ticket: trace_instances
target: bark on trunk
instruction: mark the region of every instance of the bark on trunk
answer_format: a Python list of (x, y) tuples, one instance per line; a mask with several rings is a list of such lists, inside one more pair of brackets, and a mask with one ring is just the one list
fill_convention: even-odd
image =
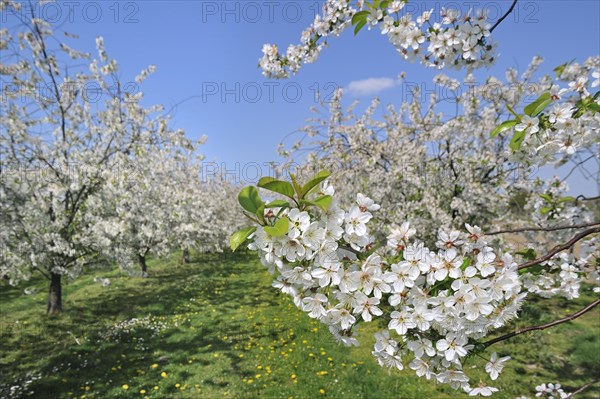
[(186, 264), (190, 263), (190, 253), (188, 249), (183, 249), (182, 254), (182, 260), (184, 264)]
[(62, 295), (61, 274), (51, 273), (51, 277), (49, 293), (47, 308), (47, 315), (59, 315), (62, 311)]
[(146, 277), (148, 276), (147, 269), (146, 259), (145, 255), (138, 254), (138, 257), (142, 275), (142, 277)]

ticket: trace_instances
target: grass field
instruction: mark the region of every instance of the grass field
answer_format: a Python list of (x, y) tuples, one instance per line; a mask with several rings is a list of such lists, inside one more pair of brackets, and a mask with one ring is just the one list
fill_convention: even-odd
[[(324, 328), (295, 308), (290, 299), (270, 287), (271, 277), (251, 255), (202, 255), (186, 266), (179, 264), (179, 258), (150, 261), (150, 277), (145, 279), (126, 276), (117, 271), (100, 273), (112, 282), (106, 288), (85, 277), (64, 285), (64, 314), (58, 318), (45, 317), (46, 281), (38, 278), (15, 289), (0, 281), (0, 398), (28, 397), (45, 399), (68, 398), (317, 398), (429, 399), (463, 398), (467, 395), (416, 377), (411, 370), (391, 372), (380, 368), (370, 354), (377, 325), (373, 323), (360, 329), (361, 347), (349, 349), (338, 345)], [(559, 382), (572, 391), (600, 375), (600, 312), (596, 309), (571, 323), (556, 328), (521, 336), (511, 341), (496, 344), (491, 349), (502, 355), (512, 356), (499, 380), (492, 385), (502, 389), (494, 398), (514, 398), (520, 395), (534, 396), (534, 387), (543, 382)], [(556, 299), (534, 302), (525, 307), (518, 326), (540, 324), (571, 313), (590, 301), (593, 294), (588, 289), (578, 301)], [(600, 398), (600, 383), (576, 398)], [(24, 295), (25, 287), (35, 287), (36, 294)], [(486, 362), (475, 358), (466, 367)]]

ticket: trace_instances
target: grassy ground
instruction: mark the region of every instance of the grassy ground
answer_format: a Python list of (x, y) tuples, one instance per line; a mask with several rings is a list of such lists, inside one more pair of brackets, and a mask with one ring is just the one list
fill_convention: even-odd
[[(376, 324), (361, 329), (361, 347), (348, 349), (336, 344), (326, 330), (294, 307), (290, 300), (270, 287), (271, 277), (251, 256), (230, 256), (204, 255), (189, 265), (180, 265), (177, 259), (150, 262), (148, 279), (125, 276), (116, 271), (102, 274), (111, 279), (111, 286), (103, 287), (86, 277), (64, 285), (64, 314), (58, 318), (45, 317), (46, 281), (39, 279), (14, 289), (0, 281), (0, 397), (71, 398), (373, 398), (425, 399), (466, 398), (465, 394), (416, 378), (411, 370), (391, 373), (380, 368), (370, 354)], [(530, 334), (493, 347), (499, 354), (514, 356), (495, 385), (502, 390), (494, 398), (514, 398), (520, 395), (532, 395), (535, 386), (543, 382), (560, 381), (568, 390), (579, 387), (600, 375), (600, 313), (597, 309), (583, 317), (557, 328)], [(589, 301), (592, 294), (588, 291), (580, 300), (569, 302), (557, 299), (534, 302), (525, 307), (519, 326), (540, 324), (572, 312)], [(599, 398), (598, 384), (577, 398)], [(36, 287), (36, 294), (24, 295), (23, 288)]]

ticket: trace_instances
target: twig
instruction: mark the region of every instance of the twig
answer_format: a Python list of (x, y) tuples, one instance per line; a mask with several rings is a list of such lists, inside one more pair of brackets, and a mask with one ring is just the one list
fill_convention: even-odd
[(599, 378), (583, 386), (570, 394), (566, 397), (566, 399), (570, 399), (577, 394), (580, 393), (591, 386), (599, 382), (600, 382), (600, 378)]
[(508, 233), (514, 233), (532, 231), (553, 231), (569, 229), (574, 229), (595, 226), (600, 225), (600, 221), (593, 222), (579, 225), (559, 226), (555, 227), (529, 227), (512, 229), (500, 230), (483, 234), (487, 236)]
[(511, 6), (505, 14), (494, 24), (490, 30), (490, 33), (493, 32), (496, 27), (512, 12), (517, 2), (517, 0), (514, 0)]
[(555, 326), (572, 320), (579, 317), (584, 314), (588, 312), (600, 303), (600, 299), (598, 299), (593, 302), (577, 312), (573, 314), (546, 324), (536, 326), (532, 326), (498, 337), (484, 343), (482, 344), (487, 347), (493, 344), (513, 337), (530, 331), (541, 330)]
[(595, 227), (590, 229), (582, 231), (576, 235), (570, 240), (566, 243), (561, 245), (556, 246), (545, 255), (543, 257), (526, 262), (518, 265), (518, 271), (528, 267), (536, 265), (540, 263), (548, 260), (556, 254), (573, 246), (577, 242), (583, 238), (589, 235), (596, 233), (600, 233), (600, 227)]
[(580, 195), (576, 197), (576, 201), (582, 200), (583, 201), (589, 201), (596, 200), (600, 199), (600, 196), (590, 197), (586, 197), (582, 195)]

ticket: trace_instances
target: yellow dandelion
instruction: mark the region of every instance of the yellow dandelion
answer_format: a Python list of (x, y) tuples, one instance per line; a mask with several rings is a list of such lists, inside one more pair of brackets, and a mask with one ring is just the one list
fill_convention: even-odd
[(146, 395), (146, 390), (145, 389), (141, 389), (140, 392), (140, 394), (144, 395), (145, 393)]
[(129, 386), (127, 384), (123, 384), (122, 387), (122, 389), (127, 390), (129, 389)]
[(168, 377), (168, 373), (163, 371), (164, 372), (160, 372), (162, 373), (160, 374), (162, 378), (166, 378)]
[(156, 369), (158, 366), (158, 364), (154, 363), (156, 364), (152, 364), (151, 367), (150, 365), (151, 369)]
[(325, 390), (324, 389), (320, 389), (319, 392), (321, 394), (325, 394)]

